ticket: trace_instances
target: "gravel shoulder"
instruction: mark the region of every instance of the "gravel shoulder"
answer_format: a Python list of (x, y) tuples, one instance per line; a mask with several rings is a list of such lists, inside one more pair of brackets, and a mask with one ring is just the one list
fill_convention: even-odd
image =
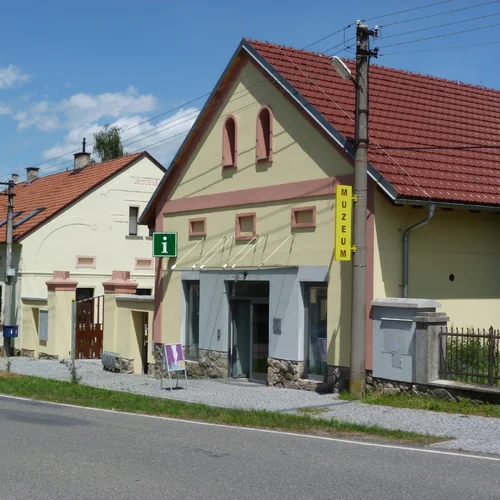
[[(92, 360), (80, 360), (76, 362), (83, 384), (106, 389), (129, 392), (151, 396), (228, 408), (264, 410), (287, 413), (297, 413), (300, 408), (320, 408), (325, 409), (315, 417), (371, 425), (377, 425), (385, 428), (416, 432), (430, 435), (456, 438), (452, 440), (431, 445), (433, 447), (484, 453), (500, 454), (500, 419), (475, 416), (441, 413), (422, 410), (395, 408), (365, 404), (353, 401), (342, 401), (332, 394), (321, 394), (305, 391), (269, 388), (264, 385), (243, 381), (196, 379), (189, 380), (189, 389), (185, 390), (185, 382), (182, 378), (179, 382), (179, 389), (167, 390), (168, 380), (161, 391), (160, 381), (143, 375), (116, 374), (104, 371), (100, 361)], [(69, 371), (67, 366), (62, 362), (23, 358), (11, 358), (12, 364), (11, 371), (19, 374), (36, 376), (59, 380), (69, 380)], [(6, 359), (0, 357), (0, 369), (6, 369)]]

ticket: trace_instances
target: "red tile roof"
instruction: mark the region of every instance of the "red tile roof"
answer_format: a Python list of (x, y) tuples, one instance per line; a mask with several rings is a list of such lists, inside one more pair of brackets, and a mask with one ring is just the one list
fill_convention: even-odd
[[(72, 170), (40, 177), (30, 183), (24, 182), (15, 185), (14, 214), (19, 211), (23, 212), (14, 218), (14, 225), (37, 209), (44, 208), (40, 212), (14, 228), (14, 241), (18, 241), (88, 194), (96, 188), (130, 166), (148, 153), (137, 153), (121, 158), (89, 166), (77, 172)], [(3, 195), (0, 199), (0, 224), (7, 218), (7, 196)], [(4, 222), (0, 228), (0, 241), (5, 242), (6, 236), (6, 226)]]
[[(429, 146), (500, 145), (500, 91), (384, 67), (370, 64), (370, 111), (369, 124), (370, 142), (369, 161), (397, 191), (400, 198), (423, 199), (438, 201), (496, 205), (500, 205), (500, 149), (390, 150), (377, 149), (377, 144), (384, 147), (418, 147)], [(329, 56), (251, 40), (245, 40), (269, 63), (346, 138), (354, 138), (354, 120), (355, 91), (352, 82), (341, 79), (329, 63)], [(355, 69), (353, 61), (345, 61), (354, 75)]]

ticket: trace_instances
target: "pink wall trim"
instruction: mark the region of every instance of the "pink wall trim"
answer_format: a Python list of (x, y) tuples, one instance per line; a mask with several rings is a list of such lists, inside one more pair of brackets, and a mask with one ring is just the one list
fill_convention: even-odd
[(347, 184), (352, 184), (352, 175), (332, 177), (263, 187), (246, 189), (214, 194), (197, 196), (166, 201), (163, 205), (158, 204), (158, 208), (163, 214), (205, 210), (228, 207), (232, 207), (287, 200), (331, 195), (335, 194), (335, 187), (338, 183)]
[(112, 276), (111, 280), (106, 281), (102, 283), (104, 290), (105, 294), (113, 293), (126, 294), (134, 294), (138, 286), (138, 283), (130, 279), (130, 271), (117, 271), (112, 271)]
[[(193, 219), (189, 219), (189, 235), (190, 237), (201, 236), (206, 236), (207, 232), (207, 219), (205, 218), (191, 218)], [(200, 223), (198, 222), (203, 222), (203, 231), (194, 231), (193, 226), (196, 223)]]
[[(225, 118), (223, 125), (222, 134), (223, 143), (222, 150), (222, 165), (223, 169), (232, 168), (237, 168), (238, 160), (238, 123), (236, 118), (234, 115), (230, 115)], [(233, 156), (233, 152), (231, 152), (230, 141), (226, 129), (227, 123), (232, 120), (234, 124), (234, 161), (227, 161)]]
[[(249, 241), (253, 239), (256, 235), (256, 221), (257, 219), (256, 212), (250, 212), (246, 213), (242, 213), (236, 214), (235, 221), (235, 236), (237, 241)], [(251, 217), (253, 218), (252, 223), (252, 235), (241, 235), (241, 218)]]
[[(291, 210), (291, 228), (316, 228), (316, 205), (313, 206), (309, 206), (293, 208)], [(297, 213), (304, 212), (308, 211), (312, 211), (312, 221), (304, 223), (297, 222)]]
[[(273, 162), (273, 125), (274, 117), (271, 108), (267, 105), (262, 105), (257, 115), (256, 130), (256, 161), (266, 161)], [(269, 155), (266, 154), (265, 141), (264, 133), (261, 126), (261, 113), (265, 108), (269, 113)]]
[[(91, 268), (95, 269), (96, 267), (96, 256), (95, 256), (76, 255), (76, 262), (75, 267), (78, 268)], [(93, 261), (90, 263), (80, 263), (80, 259), (90, 259)]]
[[(221, 83), (221, 87), (216, 92), (213, 97), (213, 105), (208, 107), (209, 111), (202, 121), (197, 125), (191, 137), (185, 145), (179, 161), (172, 166), (170, 172), (164, 175), (168, 176), (163, 189), (159, 192), (152, 209), (154, 212), (154, 227), (157, 232), (162, 232), (164, 228), (164, 220), (165, 207), (172, 192), (184, 173), (187, 162), (203, 139), (204, 135), (223, 104), (226, 100), (233, 87), (229, 82), (234, 80), (248, 61), (248, 57), (246, 55), (238, 59), (231, 71), (229, 71), (227, 76)], [(154, 327), (153, 332), (154, 343), (161, 343), (163, 336), (162, 313), (162, 308), (164, 281), (162, 265), (162, 259), (157, 257), (155, 265)], [(148, 215), (148, 224), (150, 215)]]
[(77, 286), (78, 282), (70, 278), (70, 273), (67, 271), (53, 271), (53, 278), (45, 282), (49, 291), (55, 291), (53, 292), (62, 291), (76, 291)]
[(372, 308), (371, 303), (374, 297), (374, 250), (375, 228), (375, 192), (376, 186), (373, 180), (369, 179), (367, 199), (367, 249), (366, 253), (367, 265), (366, 300), (366, 369), (373, 370), (373, 322), (371, 312)]
[[(137, 258), (137, 257), (134, 259), (135, 263), (134, 269), (138, 270), (149, 270), (153, 269), (153, 258)], [(147, 262), (147, 264), (142, 264), (142, 262)]]

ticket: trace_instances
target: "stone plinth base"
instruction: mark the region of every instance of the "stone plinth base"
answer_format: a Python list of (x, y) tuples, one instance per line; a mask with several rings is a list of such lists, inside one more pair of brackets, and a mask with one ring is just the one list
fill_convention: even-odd
[(39, 355), (39, 359), (46, 360), (58, 360), (60, 356), (56, 355), (51, 355), (46, 353), (40, 352)]
[(328, 374), (327, 381), (317, 381), (304, 378), (304, 362), (300, 361), (283, 360), (274, 358), (268, 358), (268, 386), (272, 387), (298, 389), (319, 392), (329, 392), (340, 393), (348, 387), (349, 369), (345, 367), (328, 366)]
[[(227, 352), (199, 349), (199, 361), (186, 360), (187, 374), (189, 378), (227, 378), (228, 374), (228, 359)], [(155, 363), (149, 367), (148, 374), (156, 378), (160, 378), (163, 364), (163, 344), (154, 343), (154, 355)], [(166, 370), (164, 370), (164, 376), (168, 376)]]
[(102, 368), (106, 371), (110, 371), (114, 373), (118, 373), (133, 374), (134, 372), (134, 359), (118, 358), (114, 367), (111, 369), (104, 367)]

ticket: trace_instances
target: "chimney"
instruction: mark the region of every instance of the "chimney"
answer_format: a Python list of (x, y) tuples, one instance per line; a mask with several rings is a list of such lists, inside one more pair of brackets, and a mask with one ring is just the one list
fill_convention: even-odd
[(27, 175), (27, 182), (31, 182), (38, 178), (39, 174), (39, 168), (33, 167), (29, 167), (26, 169)]
[(82, 152), (81, 152), (74, 154), (74, 171), (78, 171), (86, 167), (90, 164), (90, 153), (85, 152), (86, 141), (85, 137), (84, 139), (83, 137), (82, 146)]
[(19, 180), (19, 174), (15, 173), (13, 174), (12, 175), (12, 179), (15, 185), (16, 184), (17, 184)]

